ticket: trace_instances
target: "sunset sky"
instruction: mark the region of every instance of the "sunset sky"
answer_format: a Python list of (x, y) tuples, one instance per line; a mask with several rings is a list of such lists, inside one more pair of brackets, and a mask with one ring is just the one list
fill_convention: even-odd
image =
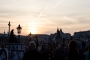
[(19, 24), (21, 25), (22, 29), (22, 33), (20, 34), (25, 35), (26, 35), (30, 33), (31, 31), (31, 33), (40, 34), (46, 34), (55, 33), (57, 28), (58, 26), (58, 28), (62, 28), (63, 32), (67, 33), (71, 33), (72, 35), (75, 31), (79, 31), (90, 30), (90, 0), (0, 0), (0, 33), (3, 33), (5, 30), (6, 34), (8, 31), (8, 22), (11, 21), (11, 29), (14, 29), (15, 33), (16, 34), (17, 34), (17, 30), (16, 29)]

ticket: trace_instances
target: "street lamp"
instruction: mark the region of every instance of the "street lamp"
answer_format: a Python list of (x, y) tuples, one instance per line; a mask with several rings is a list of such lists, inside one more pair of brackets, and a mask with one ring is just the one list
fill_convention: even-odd
[(22, 28), (20, 25), (20, 23), (17, 28), (18, 38), (18, 39), (20, 43), (20, 36)]

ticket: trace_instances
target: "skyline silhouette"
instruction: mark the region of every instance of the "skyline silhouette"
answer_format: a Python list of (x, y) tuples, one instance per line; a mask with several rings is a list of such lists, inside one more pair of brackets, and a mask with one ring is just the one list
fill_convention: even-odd
[(14, 29), (15, 30), (15, 34), (17, 34), (16, 26), (17, 27), (19, 23), (23, 29), (22, 28), (22, 33), (20, 34), (25, 35), (26, 35), (31, 32), (35, 34), (48, 34), (55, 33), (57, 28), (58, 26), (58, 28), (62, 28), (63, 32), (67, 33), (71, 33), (73, 35), (74, 32), (83, 31), (90, 30), (90, 23), (89, 25), (90, 21), (90, 1), (88, 0), (87, 1), (83, 0), (78, 0), (80, 1), (76, 0), (75, 1), (69, 0), (26, 0), (28, 1), (24, 0), (7, 0), (9, 1), (5, 0), (0, 0), (0, 21), (1, 27), (0, 25), (1, 30), (0, 28), (0, 33), (3, 33), (5, 31), (7, 34), (8, 30), (8, 23), (10, 20), (12, 27), (11, 25), (11, 29)]

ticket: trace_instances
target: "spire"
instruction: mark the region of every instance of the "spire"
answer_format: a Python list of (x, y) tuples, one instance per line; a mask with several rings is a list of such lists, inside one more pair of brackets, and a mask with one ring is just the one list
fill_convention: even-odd
[(59, 28), (57, 26), (57, 34), (59, 32)]
[(60, 32), (62, 32), (62, 29), (60, 27)]
[(31, 36), (31, 31), (29, 35)]
[(57, 29), (58, 30), (59, 30), (58, 26)]
[(58, 27), (57, 29), (57, 34), (56, 39), (60, 37), (60, 32)]

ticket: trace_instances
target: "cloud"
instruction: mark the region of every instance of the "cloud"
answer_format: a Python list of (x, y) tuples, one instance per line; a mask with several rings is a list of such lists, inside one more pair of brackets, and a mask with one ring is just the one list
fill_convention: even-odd
[(79, 23), (82, 24), (90, 24), (90, 18), (88, 17), (81, 17), (79, 18), (78, 19)]
[[(11, 20), (12, 28), (16, 27), (19, 23), (23, 26), (23, 29), (24, 27), (27, 28), (26, 26), (31, 23), (31, 22), (34, 18), (33, 24), (37, 26), (39, 25), (39, 27), (37, 28), (43, 29), (47, 29), (43, 31), (46, 33), (50, 33), (56, 31), (54, 30), (57, 26), (62, 28), (66, 30), (67, 30), (67, 32), (75, 31), (78, 30), (83, 29), (81, 30), (85, 29), (89, 29), (90, 23), (89, 25), (90, 21), (90, 17), (89, 19), (90, 11), (89, 6), (88, 4), (90, 3), (89, 0), (87, 0), (87, 4), (85, 0), (81, 1), (81, 0), (80, 1), (76, 0), (75, 1), (69, 0), (62, 0), (64, 1), (60, 0), (26, 0), (28, 1), (22, 0), (7, 0), (9, 1), (5, 0), (1, 0), (3, 1), (0, 1), (0, 24), (5, 25), (1, 27), (3, 27), (7, 26), (9, 20), (10, 22)], [(62, 3), (59, 2), (63, 1), (62, 2)], [(61, 3), (60, 4), (60, 5), (57, 4)], [(22, 31), (24, 32), (26, 30)], [(54, 8), (56, 9), (53, 9)]]
[(28, 12), (17, 10), (2, 10), (4, 9), (0, 10), (0, 15), (15, 15), (13, 16), (22, 15), (26, 15)]
[(5, 20), (1, 20), (0, 18), (0, 23), (6, 23), (9, 22)]
[(61, 2), (63, 0), (60, 0), (53, 8), (57, 7)]

